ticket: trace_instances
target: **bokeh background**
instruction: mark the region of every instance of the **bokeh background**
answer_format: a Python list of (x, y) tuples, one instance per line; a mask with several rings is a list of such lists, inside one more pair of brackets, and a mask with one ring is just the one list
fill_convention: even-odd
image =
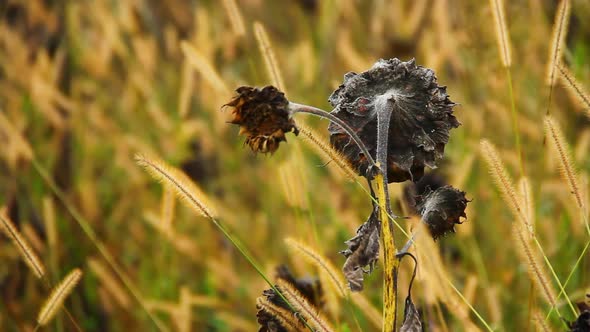
[[(153, 154), (185, 171), (201, 188), (225, 225), (255, 258), (270, 279), (279, 264), (287, 264), (295, 275), (313, 278), (319, 272), (283, 243), (288, 236), (306, 242), (339, 268), (345, 260), (338, 252), (372, 210), (364, 180), (351, 180), (316, 150), (308, 139), (291, 135), (274, 155), (253, 155), (229, 121), (229, 112), (221, 109), (239, 85), (263, 86), (273, 83), (255, 34), (254, 24), (265, 30), (289, 100), (331, 110), (327, 100), (346, 72), (367, 70), (378, 58), (416, 59), (417, 64), (434, 69), (441, 85), (446, 85), (462, 127), (453, 131), (437, 176), (468, 193), (467, 221), (457, 227), (457, 233), (438, 240), (429, 253), (440, 258), (448, 280), (438, 280), (426, 263), (419, 262), (413, 297), (430, 331), (486, 330), (475, 311), (495, 330), (534, 330), (533, 313), (549, 314), (549, 307), (534, 289), (513, 237), (513, 216), (497, 190), (480, 155), (479, 141), (484, 138), (496, 145), (514, 180), (520, 177), (510, 113), (509, 81), (499, 55), (491, 7), (487, 1), (455, 0), (374, 1), (332, 0), (269, 1), (259, 0), (213, 1), (168, 0), (86, 1), (0, 0), (0, 203), (48, 268), (52, 284), (78, 266), (85, 275), (65, 304), (84, 331), (156, 331), (151, 320), (73, 218), (55, 192), (32, 165), (33, 157), (46, 169), (70, 206), (78, 210), (136, 287), (149, 310), (173, 331), (257, 331), (255, 300), (268, 285), (210, 222), (188, 210), (155, 182), (132, 160), (135, 152)], [(590, 239), (579, 210), (559, 172), (557, 158), (544, 138), (543, 118), (548, 109), (564, 131), (580, 175), (582, 192), (588, 192), (590, 129), (589, 113), (557, 80), (550, 99), (545, 77), (557, 0), (506, 1), (506, 15), (513, 52), (511, 73), (525, 168), (533, 188), (537, 238), (563, 284)], [(50, 291), (27, 269), (12, 242), (0, 237), (0, 331), (33, 331), (38, 310)], [(325, 315), (338, 331), (380, 330), (371, 315), (381, 311), (382, 275), (380, 266), (366, 279), (363, 306), (336, 298), (326, 284)], [(562, 59), (583, 87), (590, 87), (590, 1), (571, 0), (572, 9)], [(590, 257), (585, 253), (565, 289), (572, 302), (582, 301), (590, 286)], [(402, 198), (406, 184), (390, 184), (394, 212), (409, 215)], [(324, 140), (328, 140), (327, 121), (297, 115)], [(457, 291), (444, 300), (434, 295), (430, 287), (437, 284), (453, 284)], [(61, 314), (44, 331), (73, 331), (70, 321)], [(413, 265), (404, 263), (400, 277), (400, 295), (405, 296)], [(567, 328), (554, 312), (546, 323), (557, 331)], [(576, 319), (561, 296), (559, 311), (567, 321)], [(188, 57), (179, 45), (185, 40), (197, 51)], [(415, 227), (417, 221), (409, 219), (399, 222), (406, 231)], [(407, 239), (398, 231), (398, 244)]]

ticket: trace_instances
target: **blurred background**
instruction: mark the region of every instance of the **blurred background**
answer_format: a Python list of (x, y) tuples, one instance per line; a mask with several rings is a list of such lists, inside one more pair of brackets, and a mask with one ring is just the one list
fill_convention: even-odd
[[(520, 176), (510, 113), (509, 81), (498, 52), (492, 10), (488, 1), (465, 0), (361, 1), (349, 0), (235, 1), (147, 0), (109, 1), (0, 0), (0, 203), (47, 268), (52, 285), (77, 266), (85, 275), (65, 304), (84, 331), (157, 330), (151, 320), (73, 218), (61, 200), (32, 164), (33, 158), (47, 171), (70, 205), (77, 209), (138, 290), (149, 311), (173, 331), (257, 331), (255, 300), (268, 286), (211, 222), (187, 209), (136, 165), (132, 157), (138, 152), (152, 154), (183, 170), (199, 185), (225, 225), (272, 279), (278, 264), (286, 264), (296, 276), (314, 278), (319, 272), (284, 244), (285, 237), (300, 239), (317, 250), (339, 269), (345, 258), (338, 253), (372, 211), (366, 183), (359, 178), (351, 181), (303, 136), (290, 135), (273, 156), (252, 154), (222, 108), (239, 85), (265, 86), (272, 83), (254, 27), (266, 33), (289, 100), (331, 110), (327, 99), (348, 71), (366, 71), (378, 58), (416, 59), (417, 64), (434, 69), (441, 85), (447, 85), (461, 127), (452, 131), (444, 161), (432, 177), (468, 192), (467, 222), (457, 226), (457, 233), (436, 241), (429, 254), (438, 256), (449, 280), (436, 280), (427, 264), (420, 261), (412, 295), (430, 331), (486, 330), (479, 316), (495, 330), (534, 330), (533, 313), (549, 314), (549, 306), (536, 294), (512, 236), (514, 218), (496, 188), (480, 156), (479, 143), (483, 137), (496, 145), (515, 183)], [(588, 191), (590, 128), (588, 112), (557, 79), (551, 98), (545, 80), (552, 28), (558, 2), (547, 0), (508, 1), (505, 10), (512, 46), (512, 84), (523, 149), (524, 168), (532, 187), (537, 237), (562, 284), (566, 280), (590, 239), (569, 188), (559, 175), (557, 158), (544, 139), (543, 118), (548, 109), (562, 128), (579, 171), (583, 193)], [(5, 237), (0, 237), (0, 331), (33, 331), (37, 312), (50, 292), (26, 267), (14, 245)], [(382, 299), (382, 275), (380, 266), (365, 279), (364, 305), (352, 305), (326, 288), (323, 312), (338, 331), (378, 330)], [(562, 60), (582, 86), (590, 87), (590, 1), (572, 0), (569, 24)], [(564, 289), (573, 303), (583, 301), (590, 286), (590, 257), (585, 253)], [(393, 210), (402, 216), (411, 214), (403, 201), (407, 184), (391, 184)], [(328, 140), (327, 121), (298, 116), (324, 140)], [(62, 313), (43, 330), (71, 331), (74, 327)], [(435, 296), (431, 287), (449, 282), (457, 289), (452, 298)], [(400, 276), (400, 296), (404, 297), (414, 264), (403, 264)], [(553, 330), (567, 330), (565, 325), (554, 312), (546, 322)], [(558, 311), (569, 322), (576, 318), (561, 296)], [(186, 40), (194, 51), (188, 58), (179, 45)], [(417, 222), (409, 219), (399, 225), (409, 231)], [(407, 239), (398, 231), (398, 244)]]

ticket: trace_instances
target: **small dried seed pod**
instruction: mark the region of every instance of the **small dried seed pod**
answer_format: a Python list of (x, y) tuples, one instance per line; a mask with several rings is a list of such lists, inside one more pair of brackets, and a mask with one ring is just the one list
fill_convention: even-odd
[(431, 234), (435, 240), (444, 235), (450, 232), (455, 232), (454, 225), (463, 223), (459, 220), (466, 217), (465, 211), (468, 201), (465, 196), (465, 192), (456, 189), (450, 186), (445, 186), (432, 191), (429, 188), (424, 195), (416, 197), (417, 209), (422, 217), (422, 221), (426, 223)]
[[(331, 113), (346, 123), (356, 132), (375, 159), (377, 145), (377, 114), (384, 111), (384, 107), (392, 107), (389, 127), (387, 153), (388, 182), (402, 182), (409, 179), (415, 181), (422, 177), (425, 166), (435, 169), (437, 161), (443, 156), (445, 146), (448, 141), (450, 130), (461, 125), (453, 115), (454, 104), (449, 98), (444, 87), (438, 86), (436, 76), (432, 70), (416, 65), (414, 60), (405, 62), (395, 59), (380, 60), (370, 69), (359, 74), (350, 72), (345, 75), (343, 84), (330, 96), (329, 101), (335, 108)], [(343, 153), (362, 176), (367, 176), (368, 163), (366, 158), (355, 144), (351, 144), (351, 137), (338, 126), (331, 122), (329, 127), (331, 142), (335, 148)]]
[(246, 136), (245, 144), (248, 144), (253, 152), (273, 153), (277, 150), (281, 141), (286, 141), (285, 133), (294, 132), (296, 136), (299, 132), (294, 121), (290, 116), (288, 109), (289, 101), (285, 98), (284, 93), (272, 86), (267, 86), (261, 89), (246, 86), (242, 86), (236, 90), (237, 94), (230, 102), (224, 105), (233, 107), (233, 117), (229, 123), (240, 125), (240, 133)]

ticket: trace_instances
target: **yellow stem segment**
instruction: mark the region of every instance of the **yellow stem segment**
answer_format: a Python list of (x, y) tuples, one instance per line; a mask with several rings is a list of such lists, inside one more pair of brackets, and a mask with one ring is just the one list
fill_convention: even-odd
[(385, 186), (382, 173), (378, 173), (373, 181), (375, 186), (380, 213), (380, 218), (382, 225), (382, 234), (384, 261), (384, 288), (383, 299), (384, 305), (383, 316), (383, 332), (395, 331), (396, 327), (397, 297), (397, 277), (399, 265), (399, 261), (396, 257), (396, 249), (393, 234), (393, 226), (388, 217), (386, 196), (385, 191)]

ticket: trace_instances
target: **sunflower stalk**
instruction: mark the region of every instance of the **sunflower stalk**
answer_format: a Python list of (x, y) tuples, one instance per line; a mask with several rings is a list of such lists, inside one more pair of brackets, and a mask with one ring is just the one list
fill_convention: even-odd
[(359, 148), (367, 159), (371, 168), (376, 168), (376, 163), (363, 142), (358, 136), (354, 130), (343, 121), (335, 116), (321, 109), (317, 108), (307, 105), (300, 104), (292, 102), (289, 102), (289, 112), (293, 115), (297, 113), (305, 113), (314, 115), (331, 121), (339, 126), (349, 135)]
[(396, 257), (396, 249), (394, 239), (393, 226), (387, 215), (393, 215), (390, 205), (388, 189), (387, 168), (387, 153), (389, 133), (389, 127), (390, 119), (395, 101), (392, 97), (383, 97), (388, 98), (379, 104), (381, 109), (377, 112), (377, 164), (380, 170), (385, 170), (378, 173), (374, 181), (377, 189), (376, 191), (380, 214), (384, 259), (384, 290), (383, 294), (384, 308), (383, 331), (396, 331), (397, 297), (397, 278), (400, 261)]

